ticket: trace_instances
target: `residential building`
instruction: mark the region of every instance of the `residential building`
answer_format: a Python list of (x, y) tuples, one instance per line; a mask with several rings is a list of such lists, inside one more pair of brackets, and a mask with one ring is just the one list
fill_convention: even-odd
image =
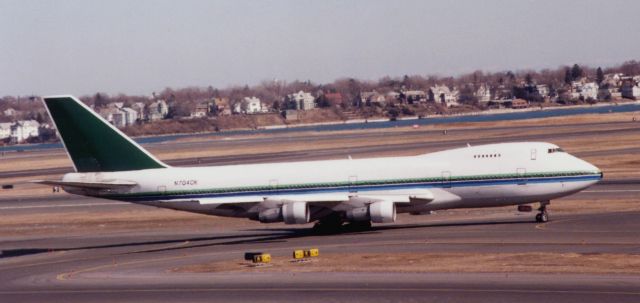
[(193, 118), (200, 118), (207, 117), (210, 112), (211, 106), (211, 104), (207, 103), (201, 103), (197, 104), (194, 110), (190, 113), (190, 117)]
[(299, 92), (289, 95), (290, 99), (295, 101), (296, 105), (296, 109), (301, 110), (310, 110), (314, 108), (315, 108), (315, 98), (311, 95), (313, 94), (302, 91), (299, 91)]
[(625, 98), (636, 100), (640, 99), (640, 87), (638, 82), (632, 80), (629, 80), (625, 81), (620, 90), (622, 97)]
[(344, 104), (344, 98), (342, 94), (338, 93), (326, 93), (324, 95), (328, 101), (332, 106), (337, 106), (342, 104), (343, 102)]
[(126, 114), (125, 112), (118, 109), (114, 109), (113, 113), (111, 115), (112, 120), (110, 121), (114, 126), (118, 128), (122, 128), (126, 126)]
[(606, 84), (601, 86), (600, 87), (598, 91), (598, 99), (601, 100), (613, 100), (622, 98), (622, 95), (619, 88), (614, 86), (610, 86)]
[(33, 120), (24, 120), (14, 123), (11, 127), (11, 132), (10, 139), (11, 143), (20, 143), (25, 142), (28, 138), (35, 137), (39, 137), (39, 125), (40, 125), (37, 121)]
[(268, 111), (267, 107), (262, 103), (260, 99), (254, 96), (252, 97), (245, 97), (243, 101), (247, 104), (246, 109), (247, 109), (247, 113), (254, 114), (259, 113), (263, 113)]
[(157, 100), (149, 105), (147, 108), (146, 120), (151, 121), (155, 121), (163, 119), (168, 115), (169, 109), (167, 104), (165, 100)]
[(595, 82), (573, 81), (571, 85), (571, 91), (570, 95), (572, 99), (577, 99), (581, 98), (586, 100), (587, 99), (592, 99), (596, 100), (598, 97), (598, 92), (599, 88), (598, 84)]
[(231, 109), (229, 105), (229, 101), (228, 98), (214, 98), (213, 101), (215, 110), (217, 115), (226, 116), (230, 115), (232, 114)]
[(432, 94), (435, 101), (446, 105), (448, 107), (459, 106), (459, 103), (457, 102), (458, 94), (457, 90), (452, 91), (445, 85), (437, 85), (430, 88)]
[(10, 137), (11, 137), (11, 126), (14, 124), (9, 122), (7, 123), (0, 123), (0, 140), (4, 140)]
[(113, 115), (119, 113), (119, 109), (118, 109), (114, 107), (107, 107), (105, 108), (101, 108), (98, 113), (101, 116), (107, 121), (113, 124), (114, 124), (114, 119)]
[(611, 74), (605, 74), (604, 77), (603, 81), (600, 85), (606, 85), (610, 87), (620, 87), (622, 84), (622, 79), (624, 78), (624, 74), (620, 73), (613, 73)]
[(234, 112), (237, 113), (253, 114), (264, 113), (268, 111), (267, 107), (263, 105), (260, 99), (254, 96), (252, 97), (244, 97), (241, 101), (234, 103)]
[(527, 100), (521, 99), (516, 99), (511, 102), (511, 108), (517, 109), (526, 108), (530, 105), (529, 104)]
[(477, 99), (479, 103), (488, 103), (491, 99), (491, 94), (489, 86), (486, 84), (482, 84), (478, 89), (475, 94), (475, 96)]
[(13, 109), (13, 108), (9, 108), (3, 111), (4, 116), (10, 117), (8, 116), (14, 116), (16, 114), (16, 110)]
[(407, 102), (410, 100), (413, 102), (426, 102), (427, 100), (427, 96), (426, 92), (419, 90), (409, 90), (401, 92), (405, 95)]
[[(371, 104), (383, 105), (386, 103), (386, 99), (385, 95), (381, 94), (374, 90), (375, 91), (367, 92), (361, 92), (360, 97), (361, 95), (361, 100), (365, 105), (368, 101)], [(399, 97), (400, 93), (396, 96)]]
[(125, 113), (125, 117), (124, 115), (125, 121), (125, 125), (127, 126), (135, 124), (138, 119), (138, 115), (139, 116), (137, 111), (131, 108), (127, 107), (123, 107), (122, 109), (121, 107), (121, 111)]
[(544, 84), (540, 84), (535, 86), (536, 90), (540, 96), (540, 97), (545, 98), (549, 97), (550, 93), (550, 89), (549, 89), (548, 85)]
[(137, 112), (137, 120), (145, 120), (145, 116), (144, 115), (146, 108), (146, 107), (145, 103), (141, 102), (137, 102), (133, 104), (132, 104), (131, 108)]

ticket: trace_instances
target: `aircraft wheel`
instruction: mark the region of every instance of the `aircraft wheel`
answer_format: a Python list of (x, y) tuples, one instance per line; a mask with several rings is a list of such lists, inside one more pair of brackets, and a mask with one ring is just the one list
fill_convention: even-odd
[(547, 212), (543, 212), (536, 215), (536, 222), (540, 223), (544, 223), (548, 222), (548, 214)]

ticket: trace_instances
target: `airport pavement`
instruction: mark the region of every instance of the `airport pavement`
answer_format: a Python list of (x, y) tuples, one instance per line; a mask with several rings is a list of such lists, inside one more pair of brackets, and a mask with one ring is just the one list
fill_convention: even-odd
[[(502, 208), (451, 212), (445, 211), (427, 216), (401, 216), (397, 224), (377, 225), (369, 231), (324, 235), (315, 234), (306, 226), (267, 225), (260, 224), (234, 225), (216, 229), (195, 228), (177, 223), (157, 229), (149, 228), (74, 234), (32, 235), (28, 237), (4, 236), (0, 240), (0, 302), (111, 302), (115, 301), (158, 302), (247, 302), (333, 302), (345, 301), (388, 302), (406, 301), (545, 302), (640, 302), (640, 274), (612, 274), (474, 273), (460, 273), (300, 272), (215, 272), (203, 273), (173, 272), (177, 267), (212, 262), (229, 262), (241, 267), (243, 253), (249, 251), (267, 251), (277, 258), (289, 258), (293, 248), (318, 247), (323, 255), (334, 256), (353, 253), (512, 253), (525, 252), (601, 254), (605, 253), (640, 254), (640, 212), (554, 213), (553, 206), (561, 204), (561, 199), (551, 205), (552, 222), (545, 224), (532, 223), (532, 213), (520, 213)], [(66, 211), (72, 210), (77, 212), (126, 211), (144, 207), (125, 203), (68, 197), (54, 199), (33, 198), (20, 201), (0, 199), (0, 211), (5, 215), (33, 213), (64, 217)], [(633, 199), (640, 189), (637, 184), (603, 184), (567, 198), (587, 204), (609, 199)]]
[[(551, 203), (551, 223), (535, 224), (531, 213), (517, 213), (511, 208), (444, 211), (428, 216), (401, 216), (396, 224), (374, 226), (370, 231), (323, 235), (314, 234), (307, 226), (267, 225), (245, 221), (204, 217), (189, 225), (183, 221), (163, 222), (159, 226), (121, 223), (117, 228), (86, 229), (72, 225), (18, 227), (31, 230), (26, 237), (18, 233), (0, 235), (0, 302), (111, 302), (115, 301), (156, 302), (248, 302), (329, 302), (352, 301), (381, 302), (457, 302), (464, 301), (487, 302), (640, 302), (640, 274), (556, 273), (465, 273), (321, 272), (219, 272), (197, 273), (175, 272), (176, 267), (213, 262), (227, 262), (241, 267), (243, 252), (264, 251), (272, 253), (275, 258), (289, 258), (293, 248), (318, 247), (323, 255), (335, 256), (352, 253), (527, 253), (640, 254), (640, 212), (554, 212), (554, 207), (564, 200), (578, 201), (586, 206), (612, 200), (635, 200), (640, 190), (637, 180), (606, 180), (580, 193)], [(171, 165), (228, 164), (319, 159), (404, 151), (432, 151), (473, 144), (529, 140), (549, 141), (580, 136), (604, 136), (614, 133), (640, 131), (628, 123), (602, 124), (614, 128), (582, 132), (577, 131), (523, 136), (516, 127), (514, 134), (498, 138), (411, 143), (392, 145), (381, 144), (351, 148), (337, 148), (253, 155), (240, 155), (169, 161)], [(64, 219), (72, 214), (133, 213), (146, 210), (145, 206), (59, 194), (44, 197), (0, 198), (0, 218), (35, 215)], [(197, 143), (202, 148), (251, 145), (257, 142), (311, 142), (345, 136), (338, 134), (323, 134), (319, 136), (286, 136)], [(2, 177), (10, 177), (64, 173), (69, 167), (18, 172), (3, 172)], [(611, 154), (632, 154), (636, 149), (587, 151), (577, 156), (603, 156)], [(443, 136), (439, 131), (418, 131), (405, 131), (417, 136)], [(194, 145), (189, 142), (152, 145), (159, 149)], [(372, 135), (368, 134), (348, 134), (354, 140)], [(224, 224), (203, 224), (204, 218)], [(56, 231), (38, 234), (38, 228)]]

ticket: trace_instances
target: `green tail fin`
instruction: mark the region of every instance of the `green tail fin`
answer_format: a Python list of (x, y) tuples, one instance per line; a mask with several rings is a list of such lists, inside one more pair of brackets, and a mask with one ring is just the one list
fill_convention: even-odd
[(106, 172), (164, 168), (168, 166), (157, 159), (120, 131), (97, 114), (82, 102), (71, 96), (53, 96), (44, 98), (44, 103), (62, 139), (64, 145), (74, 165), (77, 172)]

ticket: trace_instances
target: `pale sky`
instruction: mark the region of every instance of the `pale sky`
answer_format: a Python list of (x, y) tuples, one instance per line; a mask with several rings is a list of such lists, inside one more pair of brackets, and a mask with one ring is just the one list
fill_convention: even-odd
[(529, 1), (498, 0), (486, 1), (325, 1), (162, 1), (156, 0), (116, 1), (81, 0), (77, 1), (56, 1), (0, 0), (0, 95), (90, 94), (99, 92), (149, 95), (166, 87), (253, 85), (265, 80), (310, 80), (316, 83), (325, 83), (345, 77), (375, 80), (385, 75), (396, 76), (419, 74), (456, 75), (477, 70), (537, 69), (575, 63), (608, 66), (640, 58), (640, 1), (631, 0)]

